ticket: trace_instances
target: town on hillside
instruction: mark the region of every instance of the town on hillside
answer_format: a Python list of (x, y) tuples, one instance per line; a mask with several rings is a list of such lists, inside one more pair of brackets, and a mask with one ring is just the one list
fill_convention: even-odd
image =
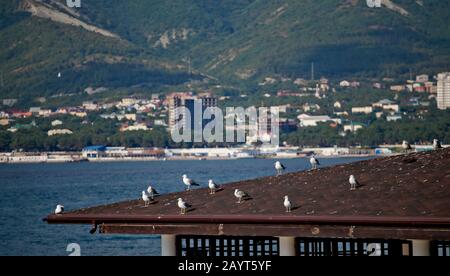
[[(0, 162), (58, 162), (62, 161), (135, 159), (144, 160), (166, 158), (217, 158), (292, 157), (307, 155), (313, 153), (328, 156), (342, 156), (388, 154), (395, 154), (403, 141), (414, 144), (416, 150), (430, 149), (434, 138), (449, 144), (450, 117), (447, 110), (450, 106), (450, 73), (440, 73), (435, 76), (419, 75), (401, 84), (387, 78), (378, 82), (347, 80), (331, 81), (323, 77), (317, 81), (268, 77), (258, 85), (263, 93), (239, 93), (218, 95), (210, 91), (202, 92), (176, 92), (164, 94), (153, 93), (150, 97), (143, 95), (132, 95), (113, 100), (108, 98), (84, 101), (78, 106), (57, 106), (49, 107), (45, 98), (36, 99), (39, 105), (25, 109), (18, 107), (18, 99), (2, 99), (0, 113)], [(178, 107), (184, 107), (191, 112), (194, 101), (200, 102), (204, 108), (236, 106), (248, 107), (277, 107), (280, 112), (277, 124), (280, 131), (280, 144), (273, 147), (264, 146), (262, 137), (246, 136), (246, 143), (174, 143), (169, 135), (179, 120)], [(270, 87), (288, 81), (296, 85), (297, 89), (280, 89), (270, 93)], [(89, 88), (83, 92), (92, 95), (104, 92), (105, 88)]]

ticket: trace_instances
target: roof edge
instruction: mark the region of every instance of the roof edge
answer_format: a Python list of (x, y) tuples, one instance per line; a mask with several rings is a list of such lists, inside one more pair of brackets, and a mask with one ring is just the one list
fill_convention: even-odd
[(65, 215), (51, 215), (43, 219), (50, 224), (88, 224), (97, 225), (105, 223), (110, 224), (133, 224), (174, 223), (217, 224), (282, 224), (286, 225), (290, 224), (309, 225), (338, 225), (361, 226), (380, 226), (393, 227), (397, 226), (420, 227), (441, 227), (450, 228), (450, 217), (398, 217), (348, 216), (294, 216), (248, 215), (210, 215), (206, 216), (198, 215), (188, 215), (184, 216), (178, 215), (93, 215), (67, 214)]

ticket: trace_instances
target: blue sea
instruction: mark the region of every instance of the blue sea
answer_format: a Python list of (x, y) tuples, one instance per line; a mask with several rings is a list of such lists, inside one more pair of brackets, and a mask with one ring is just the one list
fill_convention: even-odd
[[(0, 255), (26, 256), (35, 255), (66, 256), (70, 254), (67, 250), (68, 244), (75, 243), (80, 245), (82, 256), (96, 256), (160, 256), (160, 236), (105, 235), (89, 235), (90, 225), (49, 225), (41, 220), (54, 211), (56, 204), (62, 204), (69, 210), (140, 198), (142, 190), (145, 190), (150, 182), (155, 186), (160, 193), (169, 193), (184, 190), (181, 177), (185, 173), (205, 186), (210, 177), (220, 184), (272, 175), (274, 174), (274, 160), (250, 159), (211, 161), (167, 161), (145, 162), (103, 163), (54, 164), (8, 164), (0, 165)], [(305, 159), (282, 160), (289, 173), (309, 169), (309, 161)], [(364, 159), (346, 158), (337, 159), (321, 159), (322, 166), (327, 166), (358, 161)]]

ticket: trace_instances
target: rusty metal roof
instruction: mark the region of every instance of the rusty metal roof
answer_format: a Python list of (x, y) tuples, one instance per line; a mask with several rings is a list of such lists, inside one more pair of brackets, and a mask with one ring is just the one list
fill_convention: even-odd
[[(450, 239), (450, 149), (427, 152), (376, 159), (328, 168), (245, 181), (224, 185), (223, 190), (211, 196), (208, 189), (202, 189), (159, 196), (154, 203), (146, 208), (141, 200), (128, 201), (109, 205), (78, 210), (61, 215), (50, 215), (45, 219), (50, 223), (76, 223), (101, 225), (100, 231), (106, 233), (140, 233), (163, 234), (169, 233), (190, 234), (278, 235), (287, 234), (307, 236), (336, 237), (349, 236), (377, 238), (383, 237), (410, 238)], [(251, 199), (238, 204), (233, 194), (236, 188), (250, 193)], [(177, 198), (182, 198), (193, 206), (186, 215), (181, 215), (177, 203)], [(351, 191), (348, 181), (349, 175), (355, 175), (361, 185), (356, 191)], [(283, 204), (283, 198), (288, 195), (294, 206), (292, 213), (286, 213)], [(319, 229), (328, 229), (325, 233)]]

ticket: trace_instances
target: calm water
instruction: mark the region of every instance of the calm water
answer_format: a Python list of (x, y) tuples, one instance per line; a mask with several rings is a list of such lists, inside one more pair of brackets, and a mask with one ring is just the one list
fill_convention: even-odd
[[(62, 203), (69, 210), (126, 200), (140, 198), (141, 191), (146, 189), (150, 180), (161, 193), (175, 192), (184, 189), (180, 176), (185, 173), (201, 183), (207, 183), (208, 179), (212, 178), (219, 183), (226, 183), (274, 174), (274, 160), (232, 160), (228, 161), (180, 161), (125, 163), (44, 164), (26, 165), (0, 165), (0, 255), (68, 255), (67, 244), (78, 243), (81, 247), (81, 255), (160, 255), (160, 236), (125, 236), (89, 235), (90, 226), (70, 225), (72, 226), (48, 225), (41, 220), (53, 211), (56, 205)], [(309, 162), (305, 159), (283, 160), (289, 172), (309, 169)], [(356, 161), (362, 159), (343, 159), (321, 159), (324, 166)]]

